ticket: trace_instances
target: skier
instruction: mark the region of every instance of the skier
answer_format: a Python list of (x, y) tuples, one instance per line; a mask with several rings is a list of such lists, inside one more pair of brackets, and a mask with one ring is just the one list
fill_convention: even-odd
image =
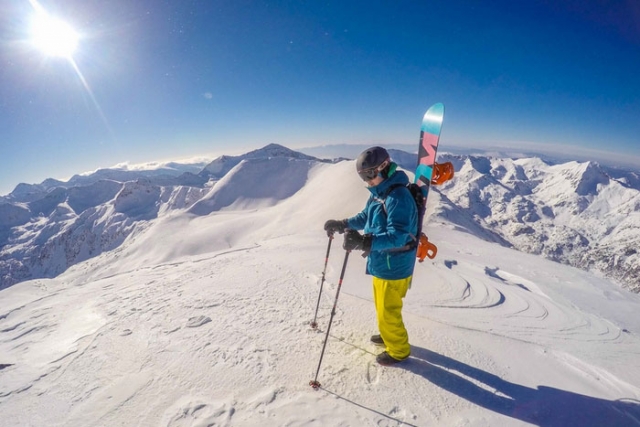
[[(385, 351), (376, 356), (376, 361), (382, 365), (392, 365), (408, 358), (410, 354), (408, 335), (402, 319), (403, 300), (411, 283), (416, 254), (415, 242), (418, 223), (418, 214), (415, 201), (406, 186), (409, 182), (409, 177), (403, 171), (397, 170), (397, 164), (391, 161), (389, 154), (384, 148), (376, 146), (363, 151), (356, 160), (357, 173), (366, 183), (371, 195), (362, 211), (351, 218), (340, 220), (328, 220), (323, 227), (330, 236), (335, 232), (345, 233), (343, 246), (345, 250), (362, 250), (367, 259), (366, 273), (373, 276), (373, 293), (377, 316), (379, 334), (371, 337), (372, 343), (386, 347)], [(356, 231), (363, 230), (364, 235)]]

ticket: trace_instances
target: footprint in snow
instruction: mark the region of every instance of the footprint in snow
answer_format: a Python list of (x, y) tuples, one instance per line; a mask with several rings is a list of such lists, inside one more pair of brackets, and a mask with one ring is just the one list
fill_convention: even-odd
[(195, 327), (199, 327), (212, 321), (210, 317), (200, 315), (202, 316), (198, 316), (190, 318), (189, 319), (186, 325), (186, 327), (195, 328)]
[(187, 397), (180, 400), (172, 407), (165, 412), (165, 421), (161, 424), (170, 427), (220, 426), (229, 424), (235, 412), (235, 408), (225, 402), (205, 402), (199, 399), (193, 400)]
[(367, 365), (365, 376), (366, 381), (370, 384), (378, 384), (380, 380), (380, 365), (374, 362), (369, 362)]

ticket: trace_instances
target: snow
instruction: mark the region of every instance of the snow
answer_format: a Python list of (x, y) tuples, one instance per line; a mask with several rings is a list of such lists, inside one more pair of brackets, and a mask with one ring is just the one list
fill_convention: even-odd
[[(3, 426), (149, 426), (368, 426), (495, 426), (640, 425), (640, 317), (640, 298), (599, 276), (487, 241), (479, 228), (466, 228), (440, 214), (443, 204), (451, 217), (462, 216), (444, 193), (431, 192), (426, 232), (439, 249), (436, 259), (418, 264), (403, 312), (412, 347), (412, 358), (397, 367), (381, 367), (374, 362), (379, 349), (367, 341), (376, 330), (370, 277), (364, 275), (364, 260), (357, 252), (350, 255), (318, 380), (323, 386), (317, 391), (308, 386), (316, 371), (345, 253), (338, 235), (333, 243), (319, 309), (319, 331), (309, 328), (316, 305), (327, 242), (322, 226), (327, 218), (343, 218), (360, 211), (368, 195), (351, 162), (328, 164), (302, 159), (244, 159), (210, 189), (178, 190), (159, 196), (173, 207), (149, 205), (151, 191), (165, 191), (143, 182), (129, 183), (118, 192), (117, 203), (91, 212), (100, 219), (131, 213), (153, 217), (128, 235), (121, 245), (74, 265), (56, 278), (25, 281), (0, 291), (0, 417)], [(504, 161), (504, 177), (528, 175), (526, 161), (520, 161), (521, 170)], [(477, 169), (496, 170), (491, 162), (468, 163), (463, 172), (475, 176)], [(233, 193), (244, 195), (234, 202)]]

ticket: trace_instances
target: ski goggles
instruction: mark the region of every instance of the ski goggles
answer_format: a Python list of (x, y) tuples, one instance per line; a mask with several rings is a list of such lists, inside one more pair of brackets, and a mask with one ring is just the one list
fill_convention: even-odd
[(370, 181), (376, 178), (379, 173), (379, 167), (375, 167), (373, 168), (366, 169), (364, 170), (358, 171), (358, 175), (360, 176), (363, 181)]
[(390, 163), (389, 159), (388, 159), (378, 166), (358, 171), (358, 175), (360, 176), (363, 181), (370, 181), (376, 178), (380, 172), (384, 170)]

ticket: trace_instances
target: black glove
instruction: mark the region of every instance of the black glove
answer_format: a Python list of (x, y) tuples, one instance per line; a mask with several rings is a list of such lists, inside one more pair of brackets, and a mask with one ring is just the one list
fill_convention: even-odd
[(343, 248), (348, 251), (355, 250), (363, 250), (366, 254), (370, 252), (372, 240), (372, 235), (370, 234), (361, 235), (358, 231), (354, 230), (348, 229), (345, 234)]
[(325, 223), (324, 228), (325, 232), (326, 231), (328, 236), (331, 236), (336, 232), (343, 234), (347, 226), (347, 221), (345, 220), (329, 220)]

